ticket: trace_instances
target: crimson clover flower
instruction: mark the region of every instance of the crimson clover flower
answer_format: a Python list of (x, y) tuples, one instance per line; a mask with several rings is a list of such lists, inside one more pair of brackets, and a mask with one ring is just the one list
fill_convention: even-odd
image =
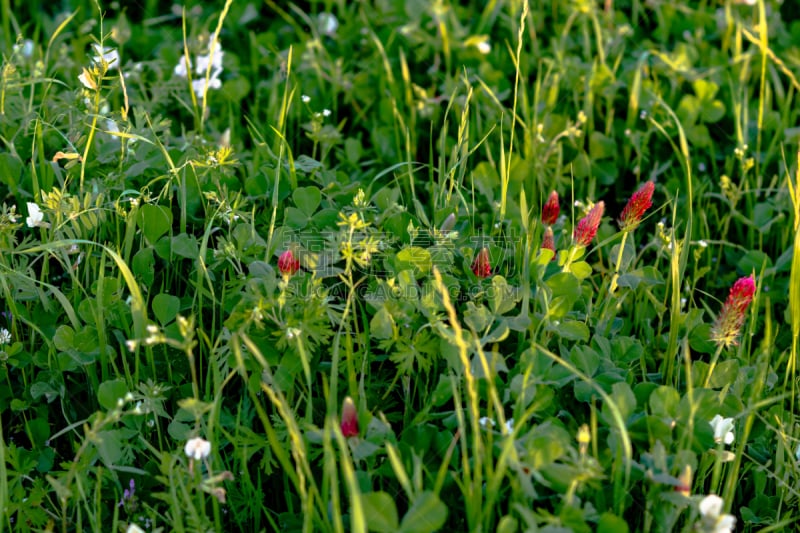
[(300, 262), (294, 255), (291, 250), (287, 250), (279, 257), (278, 264), (278, 268), (281, 273), (286, 276), (291, 276), (299, 270), (300, 266)]
[(352, 398), (348, 396), (345, 399), (342, 406), (342, 414), (341, 425), (340, 425), (342, 433), (346, 438), (358, 436), (359, 434), (359, 429), (357, 411)]
[(633, 194), (624, 208), (618, 220), (621, 230), (626, 232), (635, 228), (640, 222), (646, 210), (652, 206), (652, 197), (654, 190), (654, 182), (648, 181), (637, 191)]
[(491, 267), (488, 249), (485, 247), (480, 250), (471, 266), (473, 273), (480, 278), (486, 278), (491, 276)]
[(594, 205), (587, 215), (579, 221), (573, 233), (573, 240), (576, 245), (583, 246), (588, 246), (594, 238), (599, 227), (605, 208), (604, 202), (600, 201)]
[(745, 321), (747, 308), (753, 299), (756, 288), (753, 275), (738, 279), (730, 290), (729, 295), (711, 329), (711, 340), (721, 346), (729, 347), (737, 345), (739, 332)]
[(558, 193), (554, 190), (550, 194), (546, 202), (543, 207), (542, 212), (541, 219), (544, 224), (549, 226), (555, 224), (560, 212)]

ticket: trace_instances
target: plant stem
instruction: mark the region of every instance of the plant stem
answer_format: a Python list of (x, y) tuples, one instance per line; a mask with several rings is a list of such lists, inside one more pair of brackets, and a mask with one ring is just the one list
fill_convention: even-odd
[(723, 348), (723, 344), (719, 344), (713, 356), (709, 365), (708, 371), (703, 385), (704, 388), (708, 388), (712, 374), (720, 355)]
[(622, 239), (619, 248), (615, 267), (615, 271), (612, 279), (609, 291), (612, 295), (618, 287), (618, 281), (620, 268), (623, 258), (624, 250), (629, 231), (623, 231)]

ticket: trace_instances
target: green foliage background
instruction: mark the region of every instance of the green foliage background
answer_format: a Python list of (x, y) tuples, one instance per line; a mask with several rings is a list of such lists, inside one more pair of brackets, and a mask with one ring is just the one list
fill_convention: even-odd
[[(135, 531), (225, 531), (722, 531), (697, 505), (708, 494), (719, 494), (741, 530), (796, 529), (798, 500), (797, 345), (800, 332), (800, 287), (797, 89), (800, 25), (791, 2), (547, 1), (215, 2), (168, 6), (159, 3), (2, 1), (0, 107), (0, 326), (10, 337), (0, 347), (0, 531)], [(735, 347), (716, 347), (709, 332), (735, 280), (752, 275), (758, 287)], [(221, 87), (197, 92), (174, 70), (186, 53), (195, 67), (214, 47), (223, 50)], [(635, 231), (620, 232), (616, 220), (631, 194), (647, 181), (655, 182), (653, 205)], [(572, 230), (591, 205), (603, 200), (607, 213), (590, 248), (572, 246)], [(542, 249), (541, 206), (553, 189), (561, 198), (555, 254)], [(349, 395), (358, 409), (359, 436), (342, 435), (340, 406)], [(195, 436), (212, 442), (210, 457), (190, 460), (182, 447)], [(718, 414), (733, 420), (735, 440), (727, 445), (708, 423)], [(287, 249), (301, 261), (301, 271), (287, 276), (276, 265)], [(476, 277), (472, 262), (486, 248), (493, 275)], [(96, 58), (95, 44), (118, 50), (111, 64)], [(42, 224), (26, 223), (38, 204)]]

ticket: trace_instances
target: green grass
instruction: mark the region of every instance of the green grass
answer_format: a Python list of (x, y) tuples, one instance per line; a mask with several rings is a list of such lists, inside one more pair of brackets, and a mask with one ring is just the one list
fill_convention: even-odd
[[(707, 510), (715, 493), (742, 532), (797, 529), (800, 444), (796, 396), (800, 301), (800, 157), (797, 104), (800, 24), (788, 2), (737, 2), (447, 1), (196, 3), (174, 10), (151, 0), (137, 5), (0, 1), (0, 196), (0, 531), (184, 531), (425, 532), (441, 531), (724, 531), (725, 519)], [(617, 222), (629, 198), (648, 180), (656, 184), (652, 202), (637, 225)], [(543, 248), (542, 206), (554, 189), (560, 196), (560, 215), (552, 226), (555, 252)], [(574, 244), (587, 231), (584, 217), (602, 200), (604, 215), (586, 247)], [(752, 298), (733, 291), (734, 282), (754, 279)], [(710, 424), (717, 414), (727, 420), (725, 429)], [(487, 257), (491, 275), (478, 275)], [(357, 413), (342, 412), (349, 397)]]

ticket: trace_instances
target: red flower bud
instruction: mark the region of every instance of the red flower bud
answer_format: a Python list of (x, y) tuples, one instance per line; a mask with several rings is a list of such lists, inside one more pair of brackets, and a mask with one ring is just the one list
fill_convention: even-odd
[[(544, 232), (541, 245), (541, 248), (546, 249), (552, 250), (554, 252), (556, 251), (553, 231), (551, 227), (547, 226)], [(554, 255), (551, 260), (555, 260), (555, 255)]]
[(648, 181), (636, 192), (632, 195), (621, 214), (618, 222), (622, 231), (629, 231), (635, 228), (640, 222), (646, 210), (652, 206), (652, 197), (654, 190), (654, 182)]
[(576, 245), (588, 246), (594, 238), (599, 227), (604, 211), (604, 201), (597, 202), (586, 216), (580, 220), (573, 233), (573, 240)]
[(737, 339), (746, 317), (746, 311), (754, 296), (756, 288), (753, 275), (738, 279), (730, 290), (729, 295), (711, 329), (711, 340), (727, 347), (739, 344)]
[(689, 497), (691, 495), (692, 481), (692, 469), (690, 465), (686, 465), (679, 475), (678, 479), (679, 483), (675, 488), (675, 490), (685, 497)]
[(491, 276), (491, 267), (488, 249), (484, 247), (480, 250), (471, 267), (474, 274), (480, 278), (486, 278)]
[(555, 224), (560, 213), (559, 198), (556, 191), (552, 191), (543, 207), (541, 218), (542, 222), (546, 225), (551, 225)]
[(357, 411), (352, 399), (348, 396), (344, 400), (342, 408), (341, 430), (343, 435), (347, 438), (357, 436), (359, 435), (359, 429)]
[(278, 268), (282, 275), (290, 276), (297, 272), (300, 267), (300, 262), (294, 255), (291, 250), (287, 250), (279, 257), (278, 264)]

